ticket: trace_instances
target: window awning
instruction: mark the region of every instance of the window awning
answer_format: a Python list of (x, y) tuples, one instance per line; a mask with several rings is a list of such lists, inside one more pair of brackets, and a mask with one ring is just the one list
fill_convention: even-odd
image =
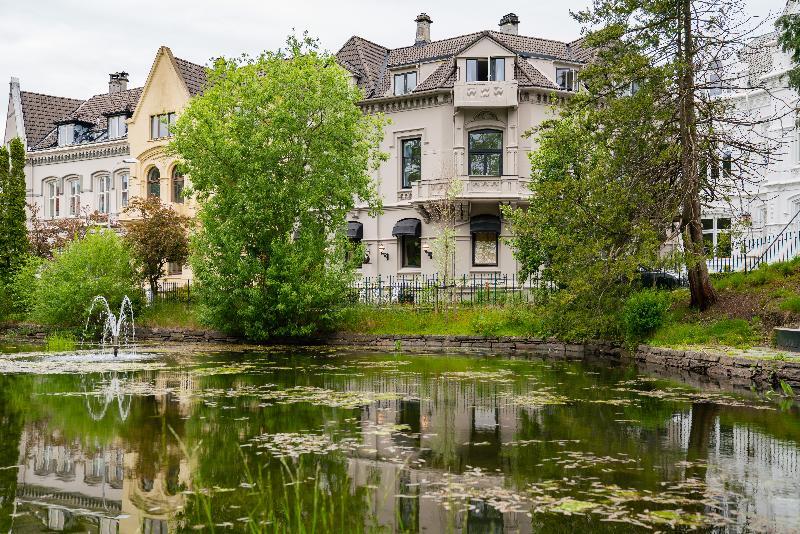
[(501, 228), (501, 223), (500, 218), (494, 215), (478, 215), (471, 218), (470, 223), (470, 232), (474, 234), (480, 232), (491, 232), (500, 234)]
[(348, 221), (348, 226), (347, 235), (348, 239), (356, 241), (361, 241), (363, 238), (363, 223), (356, 221)]
[(396, 237), (401, 236), (410, 236), (421, 237), (421, 220), (414, 218), (406, 218), (398, 221), (394, 226), (391, 234)]

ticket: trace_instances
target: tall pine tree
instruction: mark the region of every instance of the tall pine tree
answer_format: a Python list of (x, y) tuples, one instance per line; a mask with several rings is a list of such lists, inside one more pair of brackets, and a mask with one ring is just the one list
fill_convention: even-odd
[(24, 170), (25, 164), (25, 146), (19, 138), (15, 138), (10, 145), (10, 165), (9, 161), (9, 153), (4, 146), (0, 154), (0, 186), (2, 190), (0, 198), (0, 280), (7, 281), (20, 265), (29, 248), (26, 221), (26, 187)]

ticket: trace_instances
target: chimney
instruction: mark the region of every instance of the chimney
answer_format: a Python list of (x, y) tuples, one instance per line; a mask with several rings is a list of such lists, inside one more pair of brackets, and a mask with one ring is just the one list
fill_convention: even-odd
[(519, 19), (517, 15), (513, 13), (509, 13), (502, 17), (499, 24), (500, 30), (504, 33), (516, 35), (518, 34)]
[(109, 74), (109, 94), (113, 94), (127, 90), (128, 78), (128, 73), (123, 71), (120, 72)]
[(430, 26), (432, 23), (432, 19), (425, 13), (421, 13), (416, 17), (415, 22), (417, 23), (415, 45), (421, 46), (431, 42), (430, 31)]

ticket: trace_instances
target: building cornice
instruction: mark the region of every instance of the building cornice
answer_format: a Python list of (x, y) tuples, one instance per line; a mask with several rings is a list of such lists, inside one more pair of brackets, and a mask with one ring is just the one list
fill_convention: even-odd
[(130, 150), (127, 140), (116, 140), (110, 142), (96, 143), (55, 148), (37, 151), (29, 153), (28, 158), (30, 164), (35, 165), (44, 165), (92, 159), (98, 159), (117, 156), (130, 155)]

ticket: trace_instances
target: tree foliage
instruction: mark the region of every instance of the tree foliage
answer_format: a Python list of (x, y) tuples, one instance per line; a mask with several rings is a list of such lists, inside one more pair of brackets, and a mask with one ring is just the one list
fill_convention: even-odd
[(778, 43), (782, 50), (791, 55), (793, 66), (787, 73), (789, 86), (800, 91), (800, 15), (793, 13), (787, 13), (777, 19), (776, 26), (778, 33)]
[(140, 295), (139, 278), (134, 267), (134, 261), (126, 244), (115, 232), (105, 229), (98, 229), (87, 233), (85, 237), (72, 241), (62, 250), (56, 253), (52, 260), (45, 262), (32, 298), (33, 303), (31, 317), (42, 324), (82, 325), (86, 318), (86, 314), (93, 298), (98, 295), (105, 296), (112, 308), (119, 307), (125, 294), (136, 301)]
[(380, 205), (368, 170), (383, 156), (376, 150), (382, 134), (381, 120), (363, 114), (356, 104), (362, 98), (334, 57), (319, 51), (314, 40), (290, 38), (287, 50), (265, 53), (256, 58), (218, 59), (210, 70), (204, 95), (192, 100), (177, 122), (172, 148), (183, 160), (198, 202), (200, 227), (193, 239), (192, 265), (205, 310), (204, 319), (219, 328), (260, 341), (276, 335), (304, 335), (333, 324), (343, 304), (354, 266), (346, 260), (345, 216), (357, 203), (374, 210)]
[(716, 298), (706, 267), (701, 220), (703, 206), (726, 201), (732, 194), (757, 181), (766, 155), (774, 146), (766, 142), (753, 142), (750, 134), (758, 122), (714, 95), (716, 89), (733, 88), (736, 82), (720, 62), (743, 43), (734, 1), (682, 0), (667, 3), (660, 0), (595, 0), (591, 8), (575, 15), (588, 32), (581, 46), (593, 51), (592, 61), (580, 74), (583, 89), (558, 109), (559, 117), (544, 123), (537, 133), (538, 150), (532, 153), (531, 209), (513, 212), (519, 257), (525, 274), (544, 268), (546, 276), (570, 291), (565, 298), (605, 308), (604, 297), (614, 293), (624, 297), (640, 266), (655, 267), (664, 260), (659, 253), (664, 243), (681, 241), (690, 283), (692, 304), (705, 310)]
[(128, 224), (125, 239), (132, 251), (142, 278), (148, 281), (152, 294), (157, 292), (158, 282), (165, 274), (164, 269), (169, 261), (183, 266), (187, 262), (189, 255), (188, 218), (180, 215), (169, 205), (162, 204), (160, 198), (151, 196), (146, 198), (135, 197), (125, 211), (134, 214), (134, 220)]
[(4, 147), (0, 147), (0, 281), (7, 282), (23, 261), (28, 250), (28, 240), (26, 222), (26, 190), (24, 169), (25, 165), (25, 146), (19, 138), (14, 138), (10, 144), (10, 152)]

